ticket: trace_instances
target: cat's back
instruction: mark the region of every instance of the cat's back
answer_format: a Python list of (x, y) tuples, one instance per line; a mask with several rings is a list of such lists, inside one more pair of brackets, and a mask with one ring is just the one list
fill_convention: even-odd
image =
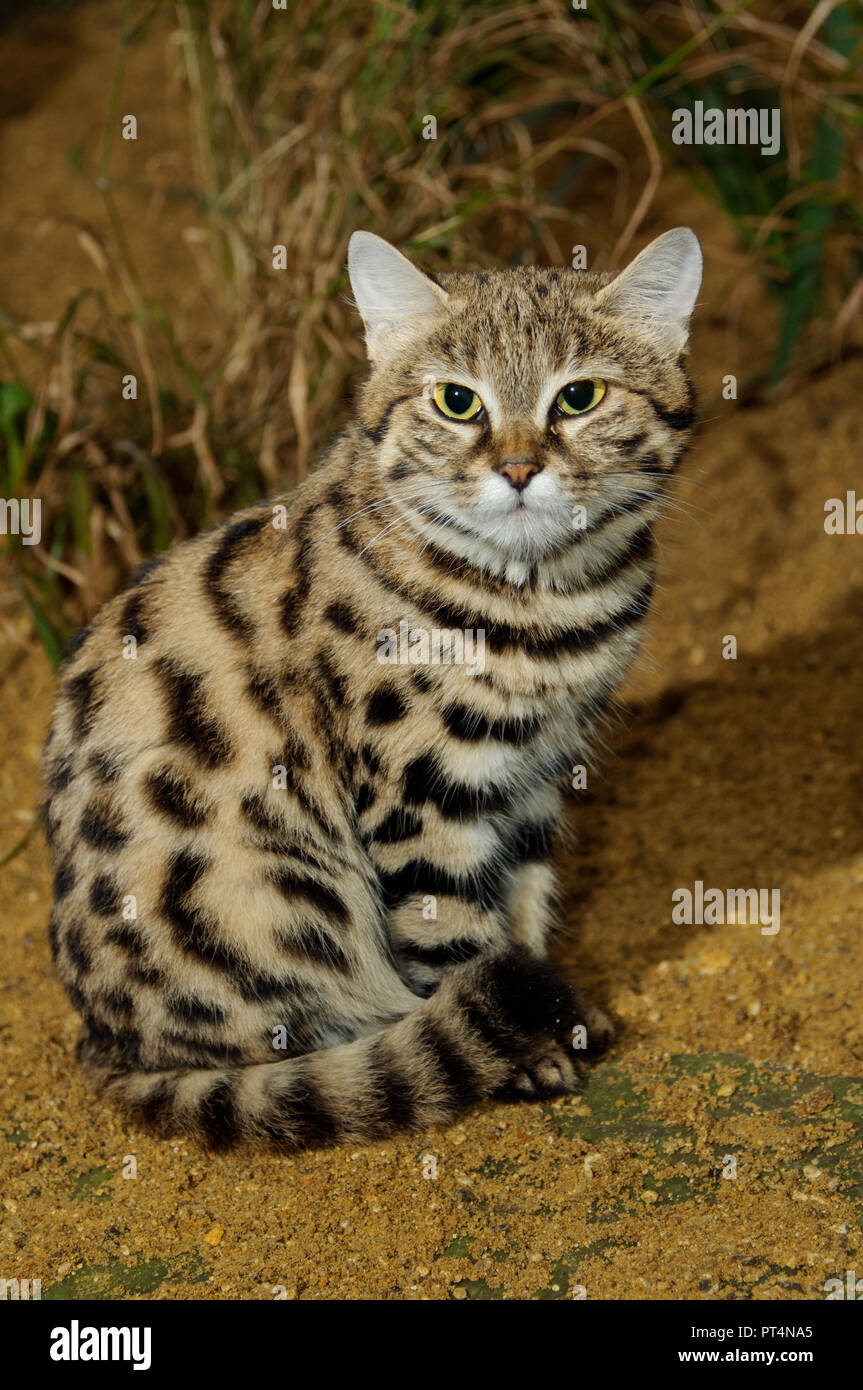
[(273, 660), (284, 653), (293, 600), (301, 599), (310, 546), (316, 541), (312, 521), (318, 494), (327, 482), (326, 469), (299, 489), (255, 504), (230, 516), (219, 527), (173, 546), (167, 553), (142, 565), (125, 588), (104, 604), (88, 628), (77, 634), (60, 668), (54, 716), (46, 745), (45, 772), (48, 793), (65, 789), (76, 769), (95, 763), (124, 762), (132, 752), (174, 739), (188, 746), (204, 766), (225, 761), (229, 739), (208, 721), (206, 704), (241, 706), (246, 699), (274, 713)]

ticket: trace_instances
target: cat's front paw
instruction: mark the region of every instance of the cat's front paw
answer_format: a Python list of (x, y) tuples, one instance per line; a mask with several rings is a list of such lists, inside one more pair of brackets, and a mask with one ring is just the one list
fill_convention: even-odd
[(521, 1060), (507, 1084), (499, 1092), (500, 1097), (506, 1099), (547, 1099), (572, 1093), (580, 1089), (583, 1081), (583, 1071), (574, 1053), (568, 1052), (564, 1046), (551, 1040), (543, 1040), (538, 1042), (533, 1052)]
[(615, 1026), (602, 1009), (579, 991), (572, 991), (570, 997), (573, 1022), (565, 1018), (567, 1010), (561, 1009), (552, 1029), (531, 1041), (520, 1055), (513, 1059), (513, 1071), (508, 1081), (498, 1093), (502, 1099), (546, 1099), (574, 1093), (583, 1086), (586, 1063), (604, 1054), (615, 1037)]
[(574, 1044), (580, 1047), (586, 1056), (591, 1059), (603, 1056), (615, 1038), (616, 1030), (612, 1021), (602, 1009), (578, 990), (575, 995), (580, 1015), (583, 1021), (584, 1033), (576, 1043), (575, 1037), (576, 1029), (573, 1030)]

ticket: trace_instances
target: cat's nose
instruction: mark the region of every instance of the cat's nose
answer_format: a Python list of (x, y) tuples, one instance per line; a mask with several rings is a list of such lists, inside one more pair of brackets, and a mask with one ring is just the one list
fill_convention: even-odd
[(542, 464), (535, 459), (523, 457), (503, 461), (496, 470), (519, 492), (525, 489), (532, 477), (542, 471)]

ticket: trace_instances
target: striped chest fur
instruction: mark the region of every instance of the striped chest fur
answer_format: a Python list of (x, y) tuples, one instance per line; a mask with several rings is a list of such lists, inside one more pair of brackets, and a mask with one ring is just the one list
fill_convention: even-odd
[(693, 398), (681, 358), (701, 268), (696, 239), (681, 229), (659, 239), (617, 278), (534, 269), (428, 279), (378, 238), (356, 234), (349, 263), (373, 365), (352, 425), (301, 490), (256, 506), (153, 563), (104, 609), (64, 667), (46, 755), (45, 823), (56, 865), (52, 942), (59, 971), (84, 1022), (78, 1054), (90, 1077), (123, 1104), (166, 1129), (184, 1125), (217, 1144), (243, 1134), (287, 1145), (369, 1137), (442, 1119), (483, 1095), (554, 1095), (578, 1084), (578, 1056), (566, 1042), (580, 1024), (590, 1052), (609, 1040), (605, 1016), (559, 978), (544, 956), (554, 917), (553, 843), (568, 768), (589, 758), (591, 728), (634, 658), (654, 579), (652, 529), (688, 436)]

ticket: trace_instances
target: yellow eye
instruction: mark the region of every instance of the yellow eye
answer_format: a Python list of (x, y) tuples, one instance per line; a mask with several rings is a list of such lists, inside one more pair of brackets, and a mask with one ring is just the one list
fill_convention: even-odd
[(555, 406), (563, 415), (572, 416), (584, 414), (596, 407), (603, 398), (607, 389), (605, 382), (600, 380), (582, 379), (567, 384), (559, 393), (555, 401)]
[(433, 396), (434, 402), (444, 415), (450, 418), (463, 421), (474, 419), (479, 415), (483, 408), (482, 402), (476, 392), (465, 386), (454, 383), (439, 383), (435, 388)]

